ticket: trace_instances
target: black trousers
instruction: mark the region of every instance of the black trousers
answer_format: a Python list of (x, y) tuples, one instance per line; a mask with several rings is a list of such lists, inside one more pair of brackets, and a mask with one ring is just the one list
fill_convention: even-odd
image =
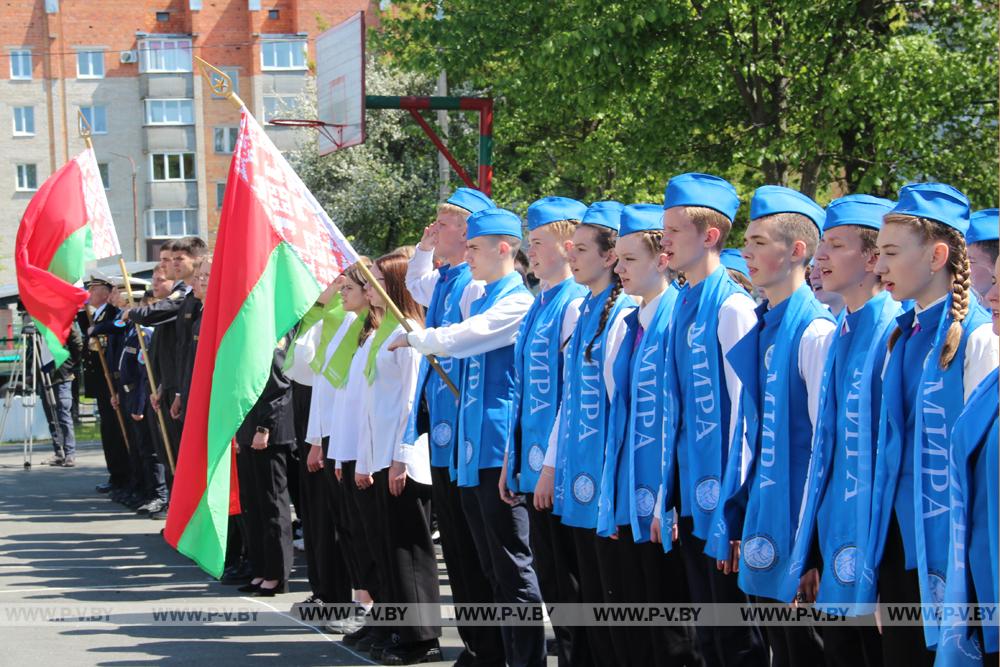
[(870, 618), (872, 624), (868, 626), (842, 626), (832, 623), (822, 626), (825, 664), (829, 667), (881, 667), (883, 663), (880, 636), (874, 622), (874, 618)]
[[(692, 517), (680, 517), (678, 524), (679, 534), (679, 548), (683, 555), (683, 565), (691, 602), (695, 604), (730, 603), (747, 604), (747, 595), (739, 589), (736, 575), (726, 575), (717, 569), (715, 559), (704, 553), (705, 542), (692, 534), (693, 522)], [(732, 627), (700, 625), (697, 629), (697, 637), (703, 659), (709, 667), (761, 667), (769, 663), (760, 629), (755, 626), (738, 626)]]
[[(571, 529), (563, 524), (551, 511), (539, 511), (534, 508), (533, 494), (526, 494), (525, 499), (529, 517), (530, 541), (534, 567), (544, 601), (555, 603), (580, 603), (579, 575)], [(587, 628), (582, 626), (554, 626), (559, 667), (581, 667), (593, 664), (586, 638)]]
[[(879, 592), (880, 602), (884, 604), (920, 604), (919, 582), (916, 570), (907, 570), (905, 566), (905, 556), (901, 532), (894, 512), (890, 522), (879, 573)], [(902, 665), (908, 667), (933, 666), (935, 653), (927, 648), (922, 627), (918, 625), (906, 626), (896, 626), (888, 625), (882, 627), (881, 643), (882, 647), (883, 663), (888, 666)]]
[(115, 409), (111, 406), (110, 397), (106, 387), (103, 383), (96, 391), (97, 397), (97, 404), (100, 417), (100, 426), (102, 446), (111, 484), (116, 487), (126, 487), (130, 481), (130, 466), (129, 453), (117, 418)]
[(351, 587), (346, 564), (338, 545), (338, 530), (334, 518), (333, 489), (325, 469), (309, 473), (306, 462), (309, 446), (305, 445), (300, 451), (298, 465), (300, 484), (300, 496), (296, 509), (303, 528), (304, 549), (307, 567), (307, 576), (312, 593), (324, 602), (333, 603), (348, 603), (351, 599)]
[[(523, 495), (514, 507), (501, 500), (499, 493), (499, 467), (479, 470), (479, 485), (472, 487), (460, 487), (461, 502), (479, 558), (480, 564), (492, 586), (495, 601), (502, 603), (541, 603), (541, 594), (532, 564), (532, 556), (529, 544), (529, 521)], [(544, 625), (540, 625), (501, 627), (507, 664), (513, 667), (545, 665), (546, 651)]]
[[(817, 665), (825, 662), (823, 641), (816, 627), (812, 625), (777, 626), (773, 625), (765, 625), (764, 629), (771, 654), (771, 667), (794, 667), (798, 665)], [(772, 599), (753, 596), (752, 602), (775, 603), (780, 601)]]
[[(601, 563), (610, 564), (614, 557), (614, 545), (611, 540), (599, 538), (594, 530), (572, 527), (573, 544), (579, 569), (580, 597), (582, 602), (588, 604), (601, 604), (614, 601), (615, 592), (611, 590), (613, 582), (605, 582), (602, 578), (602, 572), (608, 565), (603, 569)], [(586, 633), (589, 652), (594, 664), (601, 666), (606, 665), (627, 664), (627, 649), (617, 650), (609, 626), (587, 626)]]
[(254, 576), (270, 580), (287, 581), (291, 573), (293, 562), (290, 505), (286, 473), (288, 446), (273, 444), (262, 450), (252, 450), (249, 442), (241, 443), (237, 461), (240, 490), (240, 500), (247, 545)]
[(156, 498), (166, 501), (168, 497), (168, 489), (166, 483), (166, 467), (158, 455), (156, 441), (158, 426), (155, 413), (147, 403), (142, 421), (133, 423), (133, 428), (135, 435), (132, 439), (138, 454), (143, 484), (139, 491), (144, 499), (151, 499)]
[[(382, 577), (386, 584), (386, 597), (376, 601), (403, 604), (438, 604), (440, 600), (436, 555), (431, 535), (431, 488), (408, 479), (400, 496), (391, 496), (388, 486), (388, 470), (382, 470), (374, 474), (377, 509), (381, 520), (375, 531), (380, 532), (383, 557), (375, 559), (377, 563), (383, 563), (385, 570)], [(395, 642), (402, 645), (435, 639), (441, 635), (439, 614), (433, 613), (410, 619), (412, 623), (394, 628)]]
[(350, 481), (345, 475), (342, 481), (337, 479), (334, 461), (327, 459), (323, 469), (324, 479), (329, 491), (331, 518), (335, 531), (335, 547), (338, 552), (339, 561), (343, 563), (344, 571), (350, 589), (365, 589), (360, 579), (358, 562), (355, 552), (351, 546), (352, 539), (350, 513), (352, 512), (347, 483), (349, 480), (353, 485), (353, 471)]
[(358, 489), (355, 484), (355, 461), (343, 461), (342, 466), (342, 479), (341, 488), (345, 493), (347, 504), (347, 515), (350, 533), (349, 546), (356, 569), (357, 581), (353, 587), (367, 591), (376, 601), (379, 585), (375, 557), (370, 548), (369, 535), (369, 527), (376, 524), (366, 524), (366, 517), (377, 517), (373, 493), (368, 493), (371, 489), (363, 491)]
[[(453, 600), (455, 604), (494, 602), (493, 589), (481, 565), (474, 541), (462, 506), (460, 489), (451, 481), (448, 467), (432, 467), (432, 502), (440, 533), (442, 550)], [(477, 664), (504, 666), (504, 646), (500, 628), (487, 626), (477, 627), (466, 626), (457, 628), (467, 650), (475, 655)]]

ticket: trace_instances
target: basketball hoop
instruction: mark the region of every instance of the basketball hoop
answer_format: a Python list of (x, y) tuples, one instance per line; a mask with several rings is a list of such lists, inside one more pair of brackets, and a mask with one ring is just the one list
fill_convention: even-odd
[(276, 118), (269, 121), (270, 125), (282, 127), (287, 127), (318, 130), (329, 142), (338, 149), (343, 147), (343, 134), (346, 124), (335, 124), (313, 119), (284, 119)]

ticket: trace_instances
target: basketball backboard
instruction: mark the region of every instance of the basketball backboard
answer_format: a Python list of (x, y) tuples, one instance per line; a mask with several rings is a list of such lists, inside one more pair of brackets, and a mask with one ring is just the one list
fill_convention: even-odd
[(350, 18), (327, 30), (316, 38), (317, 120), (335, 127), (328, 127), (329, 132), (319, 132), (319, 155), (327, 155), (339, 149), (361, 144), (365, 141), (365, 17), (364, 12), (358, 12)]

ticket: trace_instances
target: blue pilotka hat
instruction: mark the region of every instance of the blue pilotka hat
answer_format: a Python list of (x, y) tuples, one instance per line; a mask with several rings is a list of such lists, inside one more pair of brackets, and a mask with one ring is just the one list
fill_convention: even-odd
[(720, 260), (722, 265), (729, 269), (736, 270), (749, 278), (749, 269), (747, 264), (740, 251), (733, 248), (726, 248), (720, 254)]
[(632, 204), (624, 207), (622, 211), (619, 234), (620, 237), (637, 232), (653, 230), (662, 230), (663, 207), (656, 204)]
[(606, 227), (616, 232), (619, 232), (621, 221), (621, 214), (624, 207), (622, 203), (615, 201), (601, 201), (593, 203), (589, 206), (584, 215), (580, 223)]
[(930, 219), (958, 230), (963, 236), (968, 232), (970, 224), (970, 206), (967, 197), (960, 191), (950, 185), (939, 183), (914, 183), (902, 187), (899, 193), (897, 203), (890, 213)]
[(487, 208), (472, 214), (467, 221), (466, 239), (471, 239), (482, 236), (493, 235), (503, 235), (515, 237), (519, 239), (523, 238), (521, 219), (517, 215), (510, 211), (498, 208)]
[(878, 230), (882, 227), (883, 216), (895, 206), (895, 202), (890, 200), (863, 194), (852, 194), (834, 200), (826, 208), (826, 219), (823, 229), (825, 231), (835, 227), (849, 225), (866, 227)]
[(587, 210), (587, 206), (579, 201), (570, 198), (554, 196), (550, 196), (539, 199), (531, 204), (527, 211), (527, 225), (530, 232), (540, 227), (557, 221), (568, 220), (581, 221)]
[(663, 209), (679, 206), (694, 206), (711, 208), (723, 214), (732, 222), (740, 205), (740, 201), (735, 189), (728, 181), (716, 176), (699, 173), (686, 173), (671, 178), (665, 189)]
[(783, 186), (766, 185), (760, 187), (755, 191), (751, 200), (750, 219), (754, 220), (761, 217), (782, 213), (796, 213), (807, 217), (815, 224), (819, 231), (822, 231), (826, 216), (825, 210), (809, 197), (797, 191)]
[(1000, 239), (1000, 209), (993, 208), (976, 211), (970, 217), (970, 226), (966, 236), (966, 241), (968, 245), (986, 241), (995, 241)]
[(459, 187), (446, 201), (450, 204), (463, 208), (471, 213), (475, 213), (483, 210), (496, 207), (496, 204), (486, 195), (480, 191), (475, 189), (464, 187)]

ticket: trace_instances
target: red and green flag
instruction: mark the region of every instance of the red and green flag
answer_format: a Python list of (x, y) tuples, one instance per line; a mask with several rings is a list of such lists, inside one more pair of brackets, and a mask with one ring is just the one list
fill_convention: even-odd
[(279, 340), (295, 326), (329, 284), (358, 256), (245, 107), (241, 112), (240, 129), (229, 172), (213, 259), (212, 274), (206, 298), (179, 456), (164, 538), (214, 577), (221, 574), (225, 557), (232, 473), (231, 441), (263, 390), (269, 377), (273, 351)]
[(67, 163), (44, 182), (30, 202), (21, 220), (15, 243), (15, 264), (20, 299), (38, 327), (47, 350), (58, 367), (69, 357), (65, 343), (76, 314), (86, 301), (88, 293), (79, 286), (88, 262), (121, 253), (119, 244), (93, 149), (88, 148)]

